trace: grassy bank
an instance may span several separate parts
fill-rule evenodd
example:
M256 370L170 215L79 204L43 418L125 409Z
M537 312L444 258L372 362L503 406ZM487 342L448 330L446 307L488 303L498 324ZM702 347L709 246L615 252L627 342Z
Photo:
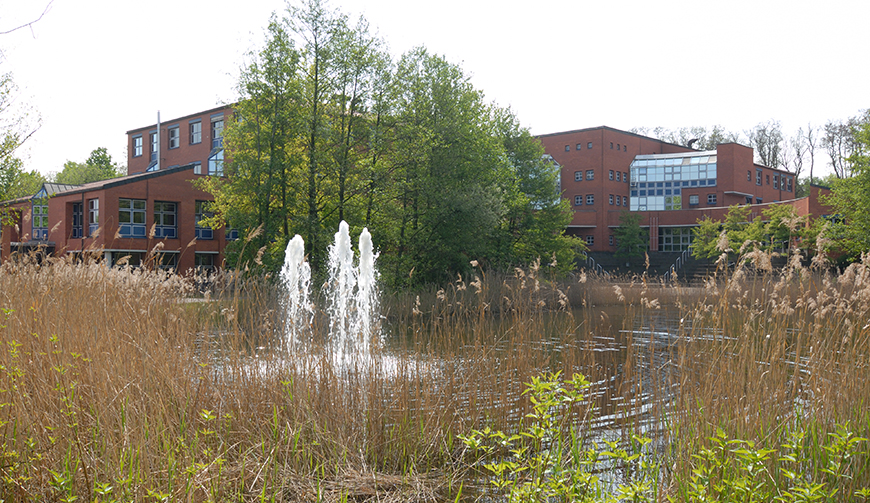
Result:
M0 274L1 341L0 368L0 499L8 501L315 501L451 501L491 491L474 453L458 436L485 430L519 431L524 416L535 410L524 385L545 372L583 373L591 383L584 396L560 412L559 431L588 448L604 439L629 447L633 433L655 438L642 449L660 469L654 472L656 495L691 501L702 483L695 471L723 460L707 482L712 488L740 470L734 441L718 456L696 457L736 438L772 452L757 462L769 492L785 484L780 455L795 445L794 432L805 432L800 469L807 477L823 477L830 466L830 434L847 424L854 437L870 437L867 337L870 312L870 270L862 263L836 277L794 267L779 275L746 269L728 272L702 289L580 276L556 283L536 267L502 276L480 274L428 292L384 298L384 326L391 330L373 358L356 357L340 365L326 340L324 316L315 316L310 336L294 345L285 340L277 289L266 280L228 276L212 278L207 296L195 290L204 283L160 273L57 261L46 266L33 263L6 264ZM823 479L850 495L870 483L866 445L848 458L848 476ZM653 337L667 309L683 323L674 335ZM611 490L637 473L621 468L605 479ZM602 416L610 433L588 433Z

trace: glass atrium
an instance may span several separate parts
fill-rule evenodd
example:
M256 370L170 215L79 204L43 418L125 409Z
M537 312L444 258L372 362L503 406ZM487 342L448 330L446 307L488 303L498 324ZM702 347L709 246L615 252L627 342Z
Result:
M686 189L716 186L717 170L716 150L712 151L667 154L637 155L630 166L630 211L638 211L682 210L682 194Z

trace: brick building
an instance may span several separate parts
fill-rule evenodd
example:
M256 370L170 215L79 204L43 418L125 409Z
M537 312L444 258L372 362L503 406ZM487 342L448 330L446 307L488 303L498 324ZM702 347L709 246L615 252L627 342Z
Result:
M598 127L538 136L546 151L561 168L561 189L564 197L570 201L575 210L567 233L584 238L591 251L603 252L615 251L613 229L618 227L621 213L625 210L642 213L641 225L649 230L649 250L654 251L683 251L689 247L696 222L705 215L720 220L732 205L752 204L752 216L759 215L767 204L782 203L794 205L799 214L820 216L829 212L818 202L819 187L813 187L809 197L795 198L796 182L792 173L755 164L753 160L753 149L734 143L719 144L715 150L701 151L609 127Z
M49 254L76 254L87 250L99 252L110 266L125 256L133 266L142 263L152 250L160 250L155 264L185 272L195 267L210 268L223 266L226 243L238 236L235 230L205 228L197 223L207 215L205 203L212 200L211 195L196 188L192 182L201 176L222 175L223 161L222 133L225 118L232 110L227 106L129 131L128 135L128 176L76 186L46 183L36 195L2 203L11 211L14 220L3 226L0 242L0 259L7 260L13 252L42 251Z

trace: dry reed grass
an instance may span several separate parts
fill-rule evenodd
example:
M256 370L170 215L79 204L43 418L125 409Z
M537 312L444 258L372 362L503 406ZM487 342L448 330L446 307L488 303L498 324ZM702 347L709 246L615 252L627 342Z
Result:
M590 401L573 410L575 426L592 417L624 437L637 430L655 433L668 464L674 495L692 467L692 455L718 427L739 438L766 440L799 421L812 426L820 437L848 419L862 436L869 436L867 339L870 314L870 265L858 263L837 278L793 265L781 275L753 273L744 266L700 289L640 280L619 283L582 274L560 282L535 267L509 275L479 274L427 292L392 296L384 301L385 324L391 330L372 358L354 357L339 365L327 340L325 316L315 316L310 337L293 345L284 339L279 291L273 282L232 273L206 279L52 259L5 264L0 275L0 306L3 310L0 379L0 498L16 501L50 501L72 496L101 501L312 501L368 500L439 501L455 498L466 469L463 447L456 436L484 425L512 431L530 407L521 385L544 371L583 372L593 383ZM673 328L661 316L668 308L685 321L675 336L642 335Z

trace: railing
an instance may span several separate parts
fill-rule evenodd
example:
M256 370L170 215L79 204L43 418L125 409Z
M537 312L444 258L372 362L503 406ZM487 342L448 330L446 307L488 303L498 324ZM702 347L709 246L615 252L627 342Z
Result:
M670 267L667 273L663 277L665 281L671 281L676 273L678 271L684 266L691 256L692 249L690 245L686 250L684 250L676 260L674 264Z
M609 273L599 264L592 257L585 253L583 253L582 256L586 267L590 269L594 272L605 276L609 276Z

